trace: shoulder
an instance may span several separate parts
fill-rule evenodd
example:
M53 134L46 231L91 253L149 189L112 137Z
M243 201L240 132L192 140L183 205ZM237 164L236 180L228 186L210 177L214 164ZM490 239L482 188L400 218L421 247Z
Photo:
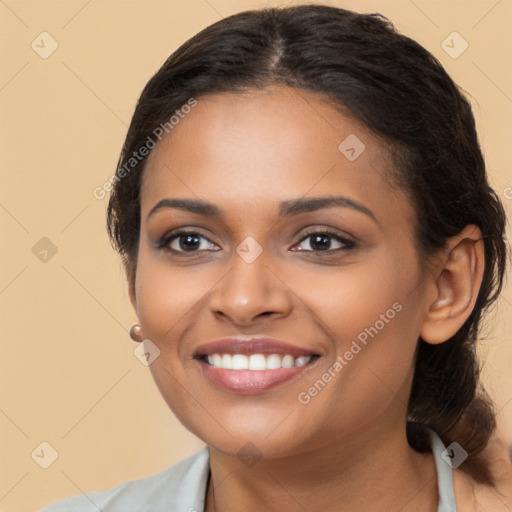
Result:
M509 512L512 508L512 445L499 435L495 434L484 450L480 453L480 457L485 458L489 463L490 470L495 484L494 487L476 482L461 469L454 470L454 485L457 503L461 510L470 512L484 510L496 512Z
M107 490L90 492L69 497L50 504L39 512L126 512L130 510L157 512L173 510L172 505L177 508L185 504L184 510L195 507L201 509L204 498L209 470L209 451L206 447L174 465L156 474L143 478L126 482Z

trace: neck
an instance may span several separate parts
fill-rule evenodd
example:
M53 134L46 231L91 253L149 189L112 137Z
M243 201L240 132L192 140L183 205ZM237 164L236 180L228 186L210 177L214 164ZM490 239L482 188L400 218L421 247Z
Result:
M409 447L405 433L405 422L402 428L381 423L379 427L373 427L327 444L309 452L278 459L262 459L251 467L246 466L236 457L228 456L210 447L210 461L211 475L207 495L206 512L220 512L240 510L246 512L277 509L294 511L351 512L358 510L416 512L429 512L436 509L438 500L436 467L432 454L419 454Z

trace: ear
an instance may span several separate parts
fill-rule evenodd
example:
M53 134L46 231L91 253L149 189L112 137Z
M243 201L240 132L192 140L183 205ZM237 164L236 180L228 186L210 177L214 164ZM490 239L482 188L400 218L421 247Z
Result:
M135 263L131 259L127 259L124 264L125 271L127 279L128 286L128 290L130 301L136 313L137 311L137 304L135 288L135 280L136 270Z
M475 225L468 225L457 235L449 239L446 247L441 252L441 259L434 272L427 282L427 301L425 305L426 310L420 335L422 339L431 344L439 344L449 339L457 332L467 319L473 310L481 285L484 268L484 246L481 236L481 230Z

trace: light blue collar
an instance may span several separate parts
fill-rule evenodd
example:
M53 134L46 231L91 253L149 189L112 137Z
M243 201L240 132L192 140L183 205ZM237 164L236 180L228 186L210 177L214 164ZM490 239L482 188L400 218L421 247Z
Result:
M430 430L432 444L431 444L436 466L438 481L439 502L437 512L457 512L454 489L452 466L443 457L443 453L448 461L450 458L445 446L437 433L432 430Z

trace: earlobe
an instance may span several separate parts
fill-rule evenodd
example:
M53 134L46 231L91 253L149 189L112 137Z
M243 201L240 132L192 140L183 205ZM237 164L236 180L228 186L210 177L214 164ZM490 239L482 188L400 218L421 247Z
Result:
M420 335L422 339L431 344L439 344L449 339L460 329L471 313L474 307L482 281L484 266L484 248L480 229L474 225L467 225L460 234L448 240L447 246L442 252L442 261L428 285L430 289L429 300L425 306L426 310Z

